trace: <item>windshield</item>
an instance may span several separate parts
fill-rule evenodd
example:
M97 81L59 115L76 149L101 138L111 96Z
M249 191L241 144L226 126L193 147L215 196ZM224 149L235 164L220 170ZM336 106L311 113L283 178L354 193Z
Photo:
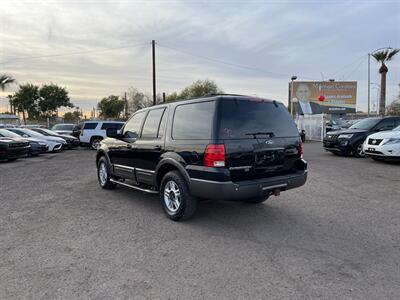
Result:
M9 131L5 129L0 129L0 136L5 137L19 138L22 137L17 134L13 132Z
M359 121L350 127L349 129L354 129L369 130L375 126L381 119L379 118L367 118L360 121Z
M72 131L74 126L75 125L69 124L57 124L52 127L52 130L61 130Z
M41 134L31 130L27 129L21 129L20 131L32 137L37 137L35 138L43 139L44 135Z
M281 103L275 102L256 101L244 100L222 100L220 106L220 113L219 138L224 139L245 139L254 138L254 135L280 137L296 137L300 135L294 122L287 109Z

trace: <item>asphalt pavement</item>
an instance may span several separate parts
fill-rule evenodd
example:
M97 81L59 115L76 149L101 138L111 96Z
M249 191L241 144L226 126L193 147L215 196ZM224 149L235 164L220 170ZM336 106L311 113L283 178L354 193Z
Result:
M157 197L123 187L110 191L102 190L97 183L94 151L86 149L68 151L0 164L0 299L400 299L400 165L376 162L369 159L338 157L323 151L320 143L306 143L304 156L309 162L309 179L304 187L286 192L262 204L253 204L207 201L201 202L194 217L186 222L173 222L165 217Z

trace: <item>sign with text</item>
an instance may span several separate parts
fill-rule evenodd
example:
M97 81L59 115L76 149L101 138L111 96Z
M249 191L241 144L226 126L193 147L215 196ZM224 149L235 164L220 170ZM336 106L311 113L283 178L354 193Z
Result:
M293 81L293 92L292 97L295 114L303 114L336 113L354 113L356 110L357 82L355 81L337 81L333 82L319 81Z

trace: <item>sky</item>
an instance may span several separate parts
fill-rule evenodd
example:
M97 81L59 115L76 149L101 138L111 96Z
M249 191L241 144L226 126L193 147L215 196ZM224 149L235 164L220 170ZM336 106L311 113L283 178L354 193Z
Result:
M353 80L358 82L357 107L365 111L367 107L367 81L368 53L378 48L390 46L400 48L400 1L160 1L76 1L18 1L0 0L0 73L7 73L17 79L18 84L31 83L39 85L52 82L67 88L73 103L87 112L103 98L111 94L121 95L131 86L152 95L151 39L156 41L157 92L171 93L182 89L197 79L213 79L227 93L245 94L274 99L287 103L289 82L292 75L298 76L298 80ZM393 101L399 93L400 73L400 54L388 64L387 87L387 103ZM380 82L377 63L371 60L371 100L373 105L377 98L377 86ZM0 111L7 109L5 96L17 90L18 85L12 85L4 92L0 92Z

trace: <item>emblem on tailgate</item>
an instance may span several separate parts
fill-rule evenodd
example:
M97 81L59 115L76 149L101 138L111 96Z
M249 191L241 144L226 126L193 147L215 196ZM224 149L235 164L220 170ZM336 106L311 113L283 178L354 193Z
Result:
M265 143L266 144L270 145L274 143L274 141L272 140L266 140Z

